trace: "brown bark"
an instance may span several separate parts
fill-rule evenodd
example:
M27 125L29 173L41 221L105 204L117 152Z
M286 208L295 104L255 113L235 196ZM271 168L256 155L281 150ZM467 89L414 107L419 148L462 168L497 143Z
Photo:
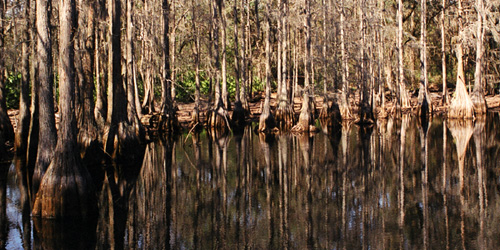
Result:
M292 129L292 131L301 132L308 132L314 129L313 122L314 124L314 116L312 112L312 106L310 102L312 102L315 100L310 100L310 96L315 96L311 91L310 77L311 67L311 4L310 0L305 0L305 17L304 21L305 33L305 44L306 52L304 61L305 67L304 71L305 79L304 87L303 100L302 107L298 122Z
M266 71L265 80L266 87L265 88L265 99L263 109L259 119L259 131L264 132L271 131L275 126L275 121L273 116L270 110L270 102L271 88L270 84L271 78L271 71L270 64L271 60L270 41L270 31L271 33L270 26L271 22L270 13L270 0L267 0L265 7L265 14L266 18L265 29L265 37L266 41L265 42L265 48L266 56L265 67Z
M30 72L30 64L29 62L31 38L30 36L32 23L30 18L31 6L31 1L28 0L24 9L24 16L26 23L22 33L23 37L22 50L22 67L21 71L22 77L19 100L19 111L15 141L15 162L16 168L26 170L27 155L29 130L31 118L30 115L30 100L29 93L31 77Z
M462 2L463 1L459 0L458 3L458 12L459 34L459 40L456 46L457 68L457 79L455 93L451 101L448 111L448 118L461 118L470 119L474 118L474 106L470 97L467 91L465 83L465 78L463 62L463 49L462 40L464 36L462 16L463 15Z
M229 127L227 110L224 105L223 98L221 94L221 88L220 84L221 76L221 65L220 61L219 40L219 31L221 28L221 20L220 13L221 13L219 1L222 0L211 0L212 17L213 41L214 61L216 73L215 88L215 99L214 105L211 110L208 111L207 116L207 126L213 130L214 134L223 134L227 131Z
M7 152L5 143L10 141L11 143L14 139L14 130L7 113L7 109L5 91L5 67L6 69L5 60L6 55L5 50L5 27L7 0L2 0L0 3L0 158L3 158Z
M192 25L193 33L195 37L195 86L196 84L195 91L195 106L192 115L192 126L195 126L200 123L199 110L200 112L200 37L199 30L197 26L197 1L192 0Z
M52 159L53 154L57 139L56 132L54 110L53 87L52 58L52 46L49 28L49 21L50 11L52 0L36 0L36 15L37 61L39 89L38 88L39 106L39 128L37 156L33 178L33 190L36 194L41 180Z
M90 176L86 169L82 164L81 159L79 154L75 153L77 148L77 134L74 97L75 87L74 64L74 52L73 48L76 7L75 0L60 0L59 9L59 55L60 111L61 119L57 146L51 163L44 176L35 200L33 211L33 216L40 216L44 218L55 218L75 216L84 218L91 211L91 207L95 205L91 200L92 190Z
M344 13L345 9L344 4L344 0L340 0L340 40L341 52L342 84L342 91L340 101L340 111L342 119L347 120L354 119L351 113L348 99L349 97L348 75L349 73L346 50L345 45L345 15Z
M446 58L446 43L445 28L446 6L446 1L448 0L442 0L442 8L440 21L441 29L441 49L442 71L442 103L444 104L448 104L449 100L448 96L447 83L447 79Z
M398 0L398 12L397 10L398 28L397 46L398 54L398 63L399 85L399 104L401 109L405 110L410 108L409 94L406 89L404 71L403 64L404 66L403 55L403 0Z
M421 29L420 44L420 70L421 70L419 86L419 91L417 108L417 112L423 120L433 111L432 102L430 98L429 99L428 86L427 59L427 48L426 33L427 26L426 21L427 15L427 7L426 0L421 0L421 24L420 31Z
M75 63L76 70L78 74L77 80L78 84L77 91L80 95L78 96L80 105L77 106L78 136L78 142L84 159L88 157L95 158L95 153L99 150L98 146L99 142L99 133L94 114L95 105L94 102L94 78L93 78L95 62L94 56L95 48L95 11L96 1L88 1L78 0L78 6L81 11L78 16L78 32L76 36L75 46L77 50L75 54L76 58Z
M476 10L477 14L476 29L476 60L474 80L474 87L473 91L471 95L471 99L474 106L474 111L476 115L482 115L486 114L487 108L485 97L483 79L482 81L483 75L484 47L483 43L484 43L485 28L484 27L485 11L484 4L483 0L476 0Z
M232 123L234 127L240 129L245 126L245 111L242 104L240 97L240 93L241 65L241 59L239 55L239 38L238 19L239 15L238 14L238 4L235 0L233 9L234 17L234 39L235 49L234 53L235 75L235 84L236 82L235 91L235 97L234 110L232 116Z
M170 46L170 34L169 30L170 20L170 4L169 0L163 0L162 5L163 24L164 28L163 33L163 61L164 59L163 68L162 88L161 101L161 112L164 117L164 121L162 126L165 131L174 131L178 129L178 123L177 118L175 114L175 109L171 94L172 88L172 77L170 57L172 52Z

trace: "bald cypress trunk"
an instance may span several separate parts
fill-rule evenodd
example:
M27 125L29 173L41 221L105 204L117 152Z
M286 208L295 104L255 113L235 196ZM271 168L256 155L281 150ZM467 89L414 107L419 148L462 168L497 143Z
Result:
M463 24L462 15L463 17L462 1L460 0L458 2L458 12L459 34L456 51L457 63L457 79L455 93L451 101L448 111L448 118L466 118L466 119L474 117L474 106L470 97L467 91L465 83L465 78L463 60L463 46L462 41L463 37Z
M245 111L242 104L240 97L240 90L241 68L241 59L239 55L239 40L238 17L239 19L238 10L238 2L235 0L233 9L234 17L234 40L235 48L234 53L235 75L235 84L236 82L235 91L235 95L234 110L232 116L232 123L235 128L243 128L245 125Z
M170 34L169 30L170 20L170 5L169 0L163 0L162 5L163 30L163 74L162 83L161 106L161 112L164 117L164 120L162 126L164 130L169 131L174 131L178 129L178 123L177 118L175 114L175 109L172 98L172 76L171 67L170 63L171 57L170 53L172 53L170 46Z
M399 105L403 110L410 108L409 94L406 89L404 71L403 64L404 66L403 55L403 0L398 0L398 9L397 13L398 25L397 49L398 53L398 63L399 85Z
M349 96L348 75L349 75L348 62L347 61L348 59L345 46L345 13L344 0L340 0L340 39L341 45L340 43L341 49L341 67L342 71L341 75L342 79L342 91L340 101L340 112L343 120L348 120L353 118L350 110L349 103Z
M432 102L429 96L428 89L428 84L427 61L427 48L426 33L427 26L426 21L427 15L427 9L426 0L421 0L421 25L420 48L420 67L421 71L420 78L419 89L418 104L417 111L422 119L423 121L432 111Z
M49 22L50 12L52 0L36 0L36 38L37 46L36 54L39 89L38 88L39 115L39 127L37 155L33 177L33 191L36 193L40 184L40 182L52 158L57 139L56 132L54 110L53 87L52 56L52 46L50 34Z
M5 143L14 140L14 130L7 113L7 109L5 91L5 84L6 80L4 76L5 76L5 57L6 53L4 52L5 48L5 24L6 16L5 16L7 4L7 0L1 0L0 3L0 158L3 158L7 151Z
M305 17L304 21L305 33L305 45L306 53L304 61L305 65L304 73L305 77L304 89L302 107L298 122L291 130L301 132L306 132L310 131L310 127L313 127L314 117L311 109L312 109L310 102L310 95L315 96L311 92L310 75L311 71L311 0L305 0Z
M200 112L200 54L200 36L199 31L197 25L197 0L192 0L192 30L195 37L195 94L195 106L192 115L192 127L200 123L199 110Z
M95 62L94 58L95 48L95 10L97 2L94 0L90 1L78 0L78 7L81 11L78 15L78 33L76 34L75 45L76 51L75 56L78 60L75 60L75 69L77 73L77 81L78 85L77 90L79 99L77 108L78 140L83 157L88 159L93 158L98 158L94 155L99 149L99 133L96 120L94 114L95 103L94 102L94 74Z
M286 87L287 75L287 43L288 11L288 0L279 0L280 10L280 17L278 21L278 29L280 30L278 33L278 80L278 91L277 95L279 99L278 102L278 107L275 113L275 118L277 127L282 130L290 130L295 122L295 116L293 108L292 103L289 99L287 85Z
M221 93L221 64L219 46L219 32L221 28L221 11L222 4L219 2L223 0L211 0L212 18L213 39L214 61L216 74L215 85L215 96L214 105L208 113L207 116L207 126L212 129L215 134L221 134L225 133L228 129L228 116L227 111L225 107L223 99L225 97ZM223 75L226 72L222 72ZM221 51L224 53L224 50Z
M25 170L27 159L28 140L30 123L31 118L30 115L30 100L29 93L31 76L30 73L30 64L29 60L30 52L29 50L31 42L30 34L32 22L30 18L31 6L31 1L27 0L24 12L24 16L26 23L22 33L23 37L22 50L22 67L21 71L22 77L19 100L19 109L18 122L15 140L15 163L16 167L21 168Z
M270 0L267 0L265 7L265 14L266 18L265 29L265 50L266 54L265 69L266 69L265 76L265 99L263 109L259 121L259 131L264 132L272 130L275 126L275 121L273 116L270 110L270 102L271 88L270 84L271 78L271 72L270 63L271 59L270 42L270 31L271 33L270 27L271 23L270 14Z
M474 110L476 115L483 115L486 113L487 109L486 103L484 95L484 85L482 80L483 74L484 48L483 44L485 32L484 23L485 16L484 0L476 0L476 10L477 14L476 29L476 60L474 80L474 88L471 97L474 106Z
M91 196L92 192L90 176L82 164L80 156L77 150L77 134L76 119L74 110L75 104L74 48L73 50L76 6L75 0L60 0L59 11L59 61L60 111L61 119L59 133L59 138L53 158L47 172L44 176L39 190L36 197L33 209L33 215L45 218L56 218L74 216L80 216L84 217L90 212L90 208L95 205L91 200Z

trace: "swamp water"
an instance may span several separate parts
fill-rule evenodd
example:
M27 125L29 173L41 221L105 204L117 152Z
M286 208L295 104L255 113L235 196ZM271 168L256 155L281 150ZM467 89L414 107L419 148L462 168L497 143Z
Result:
M112 166L101 168L95 179L99 215L95 219L84 222L62 224L52 221L41 221L29 218L29 210L23 210L19 183L13 166L0 177L0 248L15 249L259 249L498 249L500 245L500 113L490 113L486 121L466 122L447 122L435 117L428 125L420 126L414 117L380 122L370 128L361 128L353 124L345 124L342 128L327 129L312 136L277 135L268 137L253 133L249 126L242 135L232 135L214 140L205 132L198 135L185 134L173 141L157 141L146 146L143 162L137 166Z

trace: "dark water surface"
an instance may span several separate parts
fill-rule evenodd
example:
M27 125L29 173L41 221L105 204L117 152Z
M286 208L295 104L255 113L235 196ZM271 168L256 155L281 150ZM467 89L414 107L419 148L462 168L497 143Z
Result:
M94 172L99 208L97 219L63 224L57 222L32 220L20 202L22 194L14 166L0 175L0 248L19 249L282 249L498 249L500 245L500 121L499 113L490 113L486 121L466 122L447 122L435 117L428 125L420 126L415 118L406 117L401 120L381 121L371 128L362 128L353 124L327 129L313 136L278 135L266 138L253 132L249 126L242 134L213 139L206 133L184 135L174 141L162 140L146 145L142 166L108 166Z

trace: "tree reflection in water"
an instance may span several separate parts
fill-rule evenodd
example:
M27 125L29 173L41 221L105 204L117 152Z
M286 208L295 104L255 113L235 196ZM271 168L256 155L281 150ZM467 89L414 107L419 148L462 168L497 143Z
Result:
M206 132L192 133L173 140L162 139L147 145L141 166L108 165L104 167L98 185L99 217L87 227L80 228L35 222L33 233L29 234L31 225L29 216L23 216L20 182L0 180L0 243L7 248L14 242L20 242L13 248L62 248L66 247L108 249L361 249L446 249L467 248L494 249L500 247L500 231L496 228L500 221L500 169L497 164L500 157L500 135L498 114L491 114L486 119L467 122L445 121L439 117L424 123L409 116L403 116L401 120L380 120L370 128L346 122L340 127L328 127L318 134L302 135L279 134L271 135L257 134L249 127L239 134L214 137ZM13 168L6 179L11 181L16 172ZM84 241L74 235L84 235Z

